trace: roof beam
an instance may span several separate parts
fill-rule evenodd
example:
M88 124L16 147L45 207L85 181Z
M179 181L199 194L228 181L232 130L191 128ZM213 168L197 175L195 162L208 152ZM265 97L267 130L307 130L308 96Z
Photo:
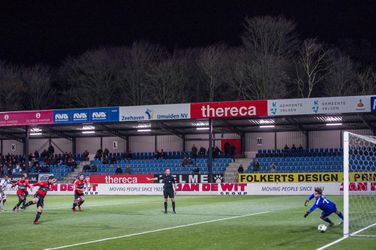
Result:
M163 130L164 130L177 136L180 138L184 138L183 137L182 133L181 133L177 130L173 128L170 127L163 122L162 121L158 121L160 122L157 122L157 126L158 124L162 129Z
M373 126L372 126L371 122L367 120L367 119L364 115L360 115L360 114L358 115L360 119L361 119L364 124L365 125L371 130L374 135L376 134L376 128Z
M47 132L51 134L53 134L59 137L65 138L66 139L70 141L74 140L72 139L73 138L69 136L63 132L57 131L49 127L44 127L43 129Z
M120 131L116 129L112 129L103 124L99 124L100 126L101 127L105 129L105 130L109 132L113 135L123 139L123 140L127 140L128 139L126 135L124 135L121 133L120 132Z
M293 124L296 128L304 134L306 135L307 133L307 131L302 124L299 123L296 119L291 117L287 117L286 120Z
M223 120L224 123L229 126L229 127L231 131L232 132L233 132L239 135L240 137L243 132L238 128L239 127L233 125L227 120Z

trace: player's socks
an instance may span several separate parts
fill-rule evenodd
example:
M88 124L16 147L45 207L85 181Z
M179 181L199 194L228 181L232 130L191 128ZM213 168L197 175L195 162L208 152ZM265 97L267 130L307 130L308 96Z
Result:
M41 214L41 212L37 212L36 215L34 222L35 222L39 221Z
M175 202L172 202L173 213L174 212L175 214Z
M19 201L15 207L13 208L13 212L14 211L19 208L19 207L22 203L24 201Z
M75 209L77 205L77 203L73 203L72 209Z
M324 221L328 222L331 226L333 223L329 218L325 218Z
M167 213L167 202L164 202L164 205L165 213Z
M30 201L24 205L23 208L25 208L33 204L33 201Z
M337 215L343 220L344 220L344 218L342 212L339 212Z

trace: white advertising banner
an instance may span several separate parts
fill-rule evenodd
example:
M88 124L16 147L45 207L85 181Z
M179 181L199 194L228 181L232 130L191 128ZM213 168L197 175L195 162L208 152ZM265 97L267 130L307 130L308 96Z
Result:
M180 104L158 105L131 106L126 106L120 107L120 112L119 121L138 121L161 120L173 120L186 119L190 119L190 103Z
M366 112L371 112L371 96L349 96L345 97L333 97L294 99L268 100L268 116L296 115L315 114L336 114L343 113Z
M217 195L228 196L251 195L309 195L313 193L315 187L321 187L326 195L342 195L343 189L342 183L335 183L330 183L247 183L181 183L177 184L177 195ZM90 190L85 191L85 195L163 195L163 184L155 183L157 184L93 184ZM352 182L349 187L351 194L364 195L376 195L376 182ZM48 195L73 195L74 184L59 184L54 186L48 193ZM15 194L15 188L4 191L7 194ZM37 187L31 192L35 193Z

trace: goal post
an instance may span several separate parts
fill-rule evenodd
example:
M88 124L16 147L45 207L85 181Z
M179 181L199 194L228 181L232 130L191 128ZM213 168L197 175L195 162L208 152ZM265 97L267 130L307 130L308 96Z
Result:
M348 132L344 132L343 141L343 189L344 217L343 230L344 236L372 237L376 237L376 136L370 136L360 135Z

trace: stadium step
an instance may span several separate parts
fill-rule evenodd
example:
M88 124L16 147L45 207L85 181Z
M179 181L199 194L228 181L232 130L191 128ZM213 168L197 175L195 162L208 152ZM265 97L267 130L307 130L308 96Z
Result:
M90 164L90 162L86 161L82 161L73 172L69 173L65 178L64 176L64 183L70 183L74 181L79 174L83 172L83 167L88 164Z
M225 182L230 183L232 183L237 182L238 172L239 165L242 164L245 171L252 159L246 158L239 158L241 159L236 159L236 161L235 162L231 162L224 173L224 178Z

